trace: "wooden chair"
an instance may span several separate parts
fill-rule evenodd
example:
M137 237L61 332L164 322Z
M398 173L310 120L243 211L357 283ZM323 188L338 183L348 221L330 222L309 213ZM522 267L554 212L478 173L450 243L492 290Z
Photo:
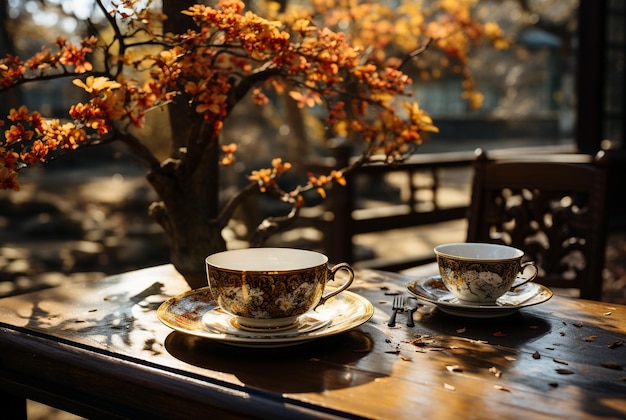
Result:
M492 160L480 148L476 153L471 203L468 218L468 241L502 243L522 249L526 254L525 258L536 261L540 272L537 281L554 288L578 289L580 298L600 300L602 293L602 274L604 263L606 240L606 206L607 164L603 151L594 156L580 154L570 154L520 157L514 159Z

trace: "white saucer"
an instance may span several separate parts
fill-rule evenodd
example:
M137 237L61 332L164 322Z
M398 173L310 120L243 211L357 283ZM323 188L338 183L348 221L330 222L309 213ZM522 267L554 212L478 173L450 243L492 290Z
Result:
M542 303L550 299L553 294L550 289L538 283L530 282L522 285L503 295L493 304L485 304L461 301L448 291L442 281L440 276L432 276L425 278L414 280L408 283L407 288L408 292L421 300L434 304L443 312L458 316L474 318L495 318L510 315L522 308Z
M221 309L212 298L209 287L187 292L169 299L162 303L158 309L157 316L163 323L174 330L193 335L216 340L228 344L247 347L280 347L300 344L318 338L329 336L350 330L368 321L374 313L373 305L366 299L352 292L344 291L317 308L302 315L290 328L272 329L252 329L239 326L235 318Z

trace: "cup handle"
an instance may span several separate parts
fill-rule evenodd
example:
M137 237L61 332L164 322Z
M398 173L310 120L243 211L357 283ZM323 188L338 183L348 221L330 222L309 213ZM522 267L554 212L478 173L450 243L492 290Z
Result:
M351 266L347 263L339 263L330 269L329 277L329 281L335 280L334 279L336 272L342 269L348 271L349 278L337 289L327 294L323 295L316 307L322 305L330 298L338 294L346 289L350 286L353 281L354 277L354 272Z
M538 273L538 270L536 266L534 261L527 261L529 262L522 263L520 269L520 273L524 274L524 272L527 267L531 267L533 269L533 273L528 277L517 277L510 289L513 289L522 285L535 279Z

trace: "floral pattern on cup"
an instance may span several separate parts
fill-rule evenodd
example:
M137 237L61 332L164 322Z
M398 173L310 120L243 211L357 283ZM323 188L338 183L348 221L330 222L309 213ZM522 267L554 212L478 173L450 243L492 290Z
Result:
M347 263L341 263L329 268L328 259L324 254L312 251L287 248L250 248L217 253L206 258L206 266L209 285L215 300L224 311L235 316L242 327L251 328L275 328L293 324L299 316L322 304L328 299L348 288L354 279L354 272ZM333 280L339 270L347 271L348 277L336 288L326 290L327 283Z
M319 302L325 287L327 275L327 266L319 266L312 269L283 273L248 272L242 275L209 266L208 273L211 283L211 289L215 295L218 304L234 315L251 318L277 318L297 316L302 314Z
M450 244L450 247L442 246L435 248L437 260L441 277L445 287L460 300L485 303L493 303L512 288L532 280L536 277L537 269L534 262L521 263L523 252L514 248L501 245L489 244ZM527 277L520 277L519 274L524 272L526 267L530 267L534 270L532 275ZM480 248L480 252L469 249L472 247ZM456 252L460 255L450 255L445 252Z

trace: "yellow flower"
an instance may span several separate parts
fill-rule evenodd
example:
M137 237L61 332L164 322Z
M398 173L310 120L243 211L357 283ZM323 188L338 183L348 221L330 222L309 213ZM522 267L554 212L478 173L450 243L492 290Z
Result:
M97 93L103 90L108 90L120 88L122 85L118 82L112 81L106 77L100 77L88 76L84 82L79 79L73 80L73 84L77 86L82 88L89 93Z

